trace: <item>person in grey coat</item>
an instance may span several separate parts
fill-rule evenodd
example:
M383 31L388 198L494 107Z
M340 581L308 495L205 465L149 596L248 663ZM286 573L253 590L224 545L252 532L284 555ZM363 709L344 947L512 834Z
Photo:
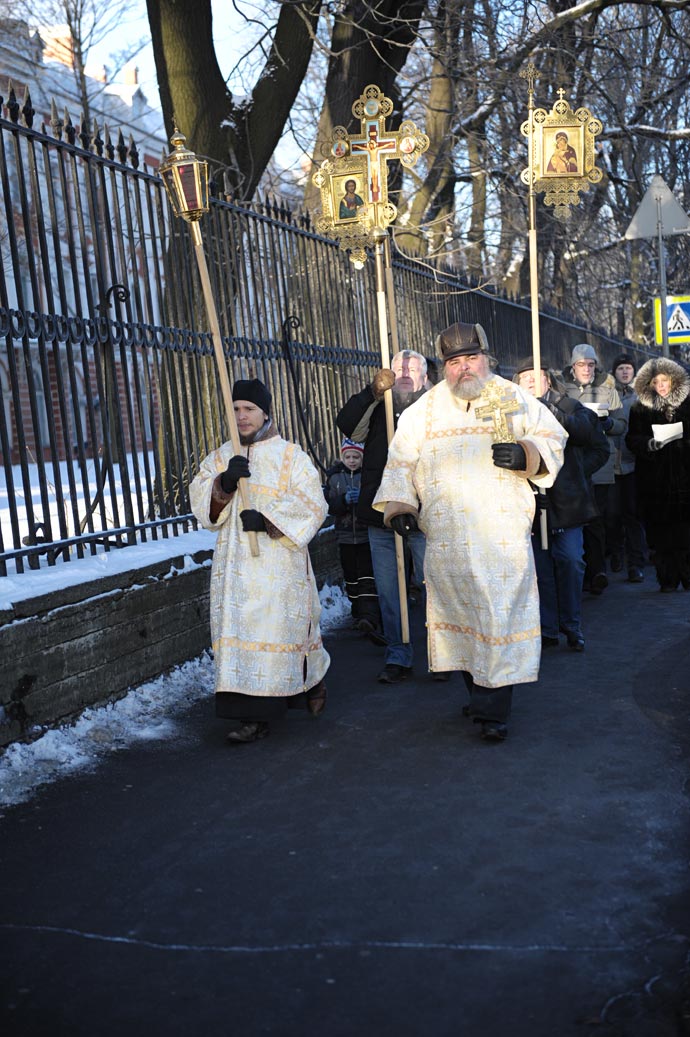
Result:
M567 395L595 412L608 439L610 451L607 463L597 470L592 477L596 505L599 511L599 517L592 520L584 527L585 571L583 588L599 596L608 585L608 578L606 574L606 518L610 487L615 484L615 449L616 437L624 436L627 430L627 424L622 403L613 376L603 370L594 347L587 343L580 343L573 347L570 364L561 374Z

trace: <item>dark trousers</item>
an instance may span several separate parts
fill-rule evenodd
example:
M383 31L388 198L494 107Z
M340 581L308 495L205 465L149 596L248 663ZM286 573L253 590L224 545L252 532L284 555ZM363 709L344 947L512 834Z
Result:
M340 560L343 572L346 592L350 601L352 616L356 619L370 619L377 627L381 626L379 603L374 577L370 547L368 540L355 544L339 543Z
M511 710L513 685L490 689L475 685L471 674L466 671L461 671L465 684L470 695L470 699L468 715L478 722L487 721L506 723L510 716Z
M646 547L644 527L637 514L635 472L615 476L615 484L609 485L606 509L606 532L607 546L610 554L619 556L626 561L628 567L643 568L645 563Z
M543 636L558 638L560 630L571 636L581 636L581 610L583 575L586 567L583 558L583 530L580 526L550 532L548 549L544 551L536 535L532 539L539 593L541 630Z
M595 575L606 572L606 525L607 505L610 488L608 484L597 484L593 486L595 501L600 515L586 524L583 531L584 539L585 581L590 582Z

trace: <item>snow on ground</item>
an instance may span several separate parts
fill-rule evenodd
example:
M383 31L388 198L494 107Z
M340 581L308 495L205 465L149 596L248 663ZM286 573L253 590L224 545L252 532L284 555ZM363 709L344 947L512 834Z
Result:
M12 743L0 758L0 806L9 806L28 800L42 785L78 771L94 769L107 754L140 743L172 739L180 733L182 715L197 701L213 694L213 662L209 653L205 654L152 681L134 688L118 701L85 710L75 722L47 730L32 743ZM326 585L320 592L322 609L321 626L323 631L333 630L344 623L350 614L349 602L341 588ZM103 558L113 560L113 554L93 559L97 563Z

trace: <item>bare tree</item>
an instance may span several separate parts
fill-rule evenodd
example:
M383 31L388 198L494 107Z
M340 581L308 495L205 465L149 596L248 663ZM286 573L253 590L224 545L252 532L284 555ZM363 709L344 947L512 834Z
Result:
M0 0L0 14L22 19L40 32L58 26L64 26L66 30L65 49L65 58L73 73L86 126L91 124L90 108L97 91L104 89L86 73L90 51L105 41L135 7L136 0L39 0ZM143 48L146 41L140 42L131 47L113 54L113 75Z

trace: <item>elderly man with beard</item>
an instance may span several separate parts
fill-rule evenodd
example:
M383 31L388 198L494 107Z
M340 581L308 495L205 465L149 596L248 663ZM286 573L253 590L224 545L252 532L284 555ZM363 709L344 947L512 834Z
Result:
M210 594L211 635L216 671L215 688L216 716L233 721L226 740L232 745L253 742L268 735L269 725L281 717L287 707L304 706L315 716L325 707L326 691L323 679L330 661L321 641L319 598L307 547L325 519L327 508L317 470L300 447L281 438L270 416L271 395L261 380L236 380L232 394L240 442L247 452L235 455L229 441L206 457L190 487L191 508L202 527L218 532L214 553ZM248 489L253 507L243 510L237 489L240 478L250 479ZM252 556L246 532L257 532L260 556Z
M425 566L429 660L431 671L461 670L471 696L467 714L480 724L483 739L500 742L506 737L514 684L537 681L541 648L539 601L530 537L535 503L530 481L544 488L552 485L562 465L567 432L537 399L516 385L493 374L486 335L480 324L456 323L441 333L436 342L444 367L444 379L401 415L373 507L383 512L385 525L405 535L425 534L427 543ZM488 399L496 389L501 393L500 405L515 442L495 441L497 403Z
M388 444L384 400L385 391L392 388L394 419L396 423L403 412L427 391L426 360L420 353L405 349L394 355L390 368L377 371L371 383L350 398L336 417L336 423L342 433L355 441L364 443L359 500L357 504L357 519L367 525L375 581L379 599L385 645L385 665L376 678L382 683L391 684L404 680L412 673L413 643L403 643L394 533L383 526L383 516L372 508L372 502L378 489L387 458ZM423 535L418 532L406 538L416 578L422 580L425 544Z

